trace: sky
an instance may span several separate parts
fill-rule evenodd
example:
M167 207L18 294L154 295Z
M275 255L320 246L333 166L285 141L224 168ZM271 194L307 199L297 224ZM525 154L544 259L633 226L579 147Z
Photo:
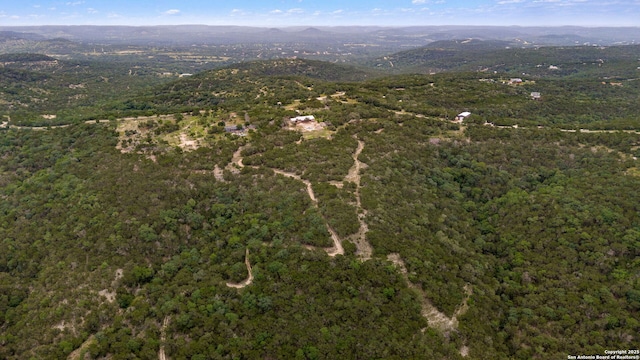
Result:
M172 25L183 24L226 25L242 25L275 27L306 26L377 25L384 26L435 25L501 25L546 26L576 25L581 26L640 26L640 0L320 0L207 0L4 0L0 0L0 26L49 25Z

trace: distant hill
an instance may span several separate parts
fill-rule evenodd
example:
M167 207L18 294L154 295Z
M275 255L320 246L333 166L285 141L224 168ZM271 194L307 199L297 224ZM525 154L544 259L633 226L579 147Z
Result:
M29 62L50 61L56 61L56 59L46 55L41 54L23 53L19 53L15 54L0 54L0 62Z
M302 59L279 59L277 60L250 62L233 65L232 67L241 69L254 76L302 76L325 81L358 81L363 80L371 76L371 72L356 68L349 65L332 64L327 62Z
M0 31L0 41L15 40L44 40L45 38L44 36L32 33L19 32L13 31Z
M297 92L314 84L320 84L331 81L360 81L373 76L373 72L361 70L352 66L339 65L326 62L301 59L279 59L275 60L248 62L231 65L217 70L206 71L165 84L115 106L115 111L141 111L155 109L161 112L182 109L186 111L193 108L208 108L225 103L242 103L248 106L252 104L284 102L299 98Z
M326 33L316 28L311 27L299 32L299 34L307 36L316 36L325 34Z
M168 80L140 67L132 68L129 64L70 61L36 53L16 53L14 54L0 54L0 114L10 114L13 124L26 124L47 125L59 123L69 123L89 114L96 114L95 106L103 102L115 101L128 95L128 91L136 92L141 88L145 88ZM51 121L43 118L42 114L56 114L55 120Z
M426 45L425 48L430 49L445 49L465 51L466 50L481 50L483 51L499 49L504 49L513 46L514 42L499 40L483 40L475 38L470 38L468 39L438 40Z
M555 47L522 47L510 42L493 40L485 41L474 39L448 40L434 42L420 48L404 51L375 59L367 65L394 72L408 72L427 73L449 71L492 71L512 73L518 75L527 74L535 76L578 76L583 73L596 73L602 76L631 76L636 73L637 61L640 46L636 45L603 47L585 46Z

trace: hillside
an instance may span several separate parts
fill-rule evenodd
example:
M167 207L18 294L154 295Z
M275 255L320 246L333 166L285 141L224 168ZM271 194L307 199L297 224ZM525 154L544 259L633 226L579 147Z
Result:
M437 41L423 47L409 50L381 57L369 63L369 65L397 72L411 72L428 73L448 71L471 71L507 73L517 76L524 74L541 78L574 76L578 77L587 74L591 76L624 76L633 77L637 76L638 61L637 56L640 51L639 45L601 47L587 46L547 47L521 47L515 44L502 41L485 41L472 39Z
M132 114L145 114L181 112L214 108L218 106L232 109L239 108L246 109L253 105L274 105L278 103L288 103L303 97L308 97L309 88L317 87L322 90L335 86L330 83L340 79L344 81L355 81L365 79L375 72L358 69L352 66L340 65L317 61L300 59L281 59L234 64L217 70L206 71L171 82L131 98L123 103L114 103L112 108L106 108L107 116L128 116Z
M635 47L611 51L597 71L547 76L542 72L514 82L510 72L462 72L377 76L358 68L301 59L291 59L241 63L157 83L131 82L132 92L123 92L127 77L119 77L112 96L99 94L98 86L91 107L69 101L65 109L33 101L23 108L25 116L79 111L81 115L63 127L33 128L15 123L17 102L72 77L89 85L94 64L74 63L28 55L9 55L0 71L12 91L3 90L3 127L0 131L0 354L1 359L113 358L227 359L231 358L364 359L547 359L636 347L640 327L640 230L638 82L623 71L618 78L603 78L626 68ZM462 110L472 114L462 122L452 121ZM520 48L508 54L534 56ZM424 66L407 60L406 68Z
M0 114L7 114L15 125L47 125L66 124L80 121L98 113L100 108L106 104L129 97L146 88L172 80L172 77L162 75L163 71L162 63L153 67L143 63L112 63L100 61L77 61L63 60L40 54L19 53L0 55ZM50 115L56 115L54 119Z

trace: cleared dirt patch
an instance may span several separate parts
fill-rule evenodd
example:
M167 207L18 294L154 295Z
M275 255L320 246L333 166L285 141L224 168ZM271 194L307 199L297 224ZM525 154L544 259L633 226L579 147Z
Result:
M311 121L305 121L301 122L298 122L294 124L289 124L287 127L288 130L295 131L300 131L303 135L303 139L310 139L323 137L324 138L329 138L333 135L334 131L327 129L327 124L323 122Z
M199 117L186 114L182 114L183 121L177 122L174 115L167 115L148 117L129 118L119 119L117 122L117 131L119 134L119 141L117 148L123 153L135 152L139 145L154 145L163 144L175 147L179 147L184 151L192 151L197 149L205 143L206 131L206 127L198 123Z
M216 164L213 171L214 177L217 181L224 182L226 182L224 178L224 171Z
M198 148L198 141L189 138L185 133L181 133L179 136L180 142L178 146L184 150L188 151L195 150Z
M109 303L113 303L115 301L116 293L114 292L110 292L106 289L104 289L100 291L97 293L101 296L105 297L106 299Z
M114 302L116 297L116 293L115 291L111 291L107 288L104 289L99 291L98 295L105 298L107 302L112 303ZM119 268L115 270L114 278L110 284L110 288L114 289L117 287L117 283L123 276L123 269Z

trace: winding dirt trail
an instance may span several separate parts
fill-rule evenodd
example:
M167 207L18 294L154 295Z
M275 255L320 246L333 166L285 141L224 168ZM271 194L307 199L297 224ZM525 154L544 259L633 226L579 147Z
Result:
M245 257L245 264L247 268L248 274L248 275L247 279L246 279L240 283L236 283L228 282L225 284L229 287L236 288L238 289L243 288L251 284L253 280L254 276L253 278L252 270L249 258L249 250L250 249L246 248Z
M301 176L296 174L277 169L271 169L276 173L282 175L286 177L292 178L302 182L306 185L307 191L308 194L311 200L317 205L317 198L316 198L311 185L310 181L301 178Z
M364 142L358 139L358 145L352 157L354 160L354 164L349 170L347 175L345 176L344 180L358 184L360 183L360 170L363 164L359 160L359 156L364 148Z
M334 257L337 255L343 255L344 253L344 249L339 238L333 229L327 223L326 225L328 230L334 243L334 247L326 249L327 253L330 257Z
M227 170L229 170L234 173L238 173L240 169L244 167L244 165L242 162L242 157L241 153L245 146L240 146L234 153L231 161L226 167Z
M318 201L314 193L311 182L294 173L287 172L282 170L270 168L274 173L278 174L301 181L306 186L307 194L316 208L318 207ZM330 248L325 248L325 250L329 256L333 257L337 255L344 255L344 250L341 241L336 233L325 220L325 224L334 244L334 246ZM230 163L225 168L235 173L239 172L239 169L246 167L242 162L242 157L241 153L245 146L240 146L233 155ZM249 276L252 281L253 278L251 272L250 265L248 262L248 248L247 250L247 267L249 272ZM238 286L242 284L227 283L228 286L235 287L243 287L250 284L250 280L249 283L242 286ZM311 246L306 246L306 248L313 249L316 247Z
M166 356L164 348L164 344L166 340L166 329L168 326L170 320L170 316L166 316L163 320L163 321L160 334L160 348L158 352L158 356L159 360L165 360L169 359Z
M366 234L368 231L368 226L364 220L368 212L362 208L360 190L361 177L360 172L366 165L359 160L359 156L364 148L364 142L358 139L358 145L353 155L354 164L343 181L355 182L356 186L355 194L356 200L356 205L358 212L358 219L360 226L358 232L350 237L356 246L356 254L364 261L371 259L373 253L373 249L366 239Z
M427 319L430 326L443 332L455 330L458 324L456 317L448 318L444 313L440 312L430 301L422 288L412 283L408 278L408 273L405 265L399 254L394 253L387 256L388 260L394 263L403 276L409 287L419 293L422 307L422 315Z
M325 219L325 224L329 232L334 243L334 246L331 248L326 248L327 254L332 257L344 254L344 249L342 245L341 241L336 233L329 225ZM291 173L276 169L272 169L275 173L298 180L302 182L306 185L307 192L315 207L318 208L318 202L313 191L310 181L303 179L297 174ZM312 246L307 248L313 248Z
M420 300L422 308L421 315L427 319L429 326L443 333L447 333L452 331L456 331L458 327L458 317L464 314L468 309L468 301L473 292L470 283L464 286L466 296L462 303L457 308L452 317L450 318L436 308L431 302L422 288L414 284L409 280L407 270L403 260L398 253L394 253L387 256L388 260L392 262L400 271L407 283L408 287L417 292L420 296ZM468 347L465 342L460 349L461 356L467 356L469 351Z

